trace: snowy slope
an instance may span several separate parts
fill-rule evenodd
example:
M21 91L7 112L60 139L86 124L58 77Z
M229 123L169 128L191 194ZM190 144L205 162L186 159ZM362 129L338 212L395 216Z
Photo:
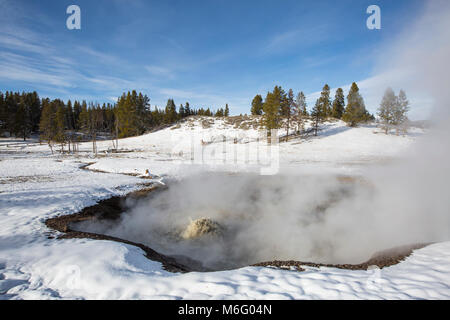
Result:
M47 146L36 144L5 147L7 143L0 144L0 299L71 298L104 299L308 299L373 299L396 298L404 299L433 298L450 299L450 242L435 244L416 251L402 263L382 270L350 271L328 268L309 268L304 272L252 267L229 271L206 273L173 274L162 269L161 264L146 259L141 249L121 243L83 239L62 240L48 239L49 235L57 235L43 224L46 219L57 215L73 213L101 199L135 190L143 179L119 173L144 174L146 169L166 179L183 176L205 168L191 163L186 153L193 145L200 146L203 138L213 145L224 137L232 139L227 144L235 147L234 138L239 137L238 147L254 143L259 133L254 129L240 129L216 119L212 127L203 129L199 122L190 125L186 123L177 128L169 128L139 137L120 140L118 147L134 151L120 154L103 153L111 147L111 141L98 142L102 155L95 159L89 152L91 144L87 143L79 147L83 152L76 156L51 155ZM416 130L406 137L378 134L374 127L348 128L339 122L325 125L319 137L301 141L293 140L280 146L281 166L298 166L328 168L348 173L357 172L355 164L361 165L390 159L409 147L420 133ZM232 163L224 166L234 170L250 170L254 167ZM81 169L81 164L95 162L90 168L106 172L94 172ZM169 141L178 146L175 155ZM192 141L191 132L202 139Z
M252 170L267 163L264 158L270 151L263 133L253 126L256 122L252 120L246 129L228 124L222 119L209 118L212 127L202 128L203 116L196 119L149 134L120 140L118 148L136 151L118 156L109 154L96 160L90 168L109 172L141 174L151 168L153 173L160 175L167 174L182 174L186 170L179 165L197 164L202 166L202 170L210 167L214 170ZM280 143L277 151L281 167L294 166L301 169L311 170L311 166L316 167L349 171L357 170L358 164L377 163L390 160L403 152L423 133L422 129L412 128L407 136L385 135L373 125L362 126L357 128L349 128L341 121L325 123L318 137L311 136L305 139L294 138L287 142ZM97 143L101 154L112 147L112 141L102 141ZM48 147L42 146L28 149L35 151L48 152ZM86 143L80 149L90 153L91 143ZM285 129L279 129L279 137L285 135ZM254 161L258 156L263 158L261 163ZM309 129L312 125L308 122L305 127ZM204 156L199 160L200 154Z

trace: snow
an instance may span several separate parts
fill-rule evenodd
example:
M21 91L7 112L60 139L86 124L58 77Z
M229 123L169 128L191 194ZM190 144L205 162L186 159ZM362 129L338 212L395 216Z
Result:
M117 195L122 195L139 188L139 184L146 181L135 175L144 175L147 170L161 182L174 178L180 178L206 168L189 160L189 151L202 145L199 136L212 143L206 147L214 147L227 136L227 147L235 147L239 155L243 146L253 152L259 132L253 128L246 130L238 129L216 118L211 128L202 128L200 120L137 137L119 140L119 148L133 150L126 153L106 153L112 146L111 141L98 141L99 156L95 157L90 153L91 143L81 144L79 155L52 155L48 146L34 141L30 143L0 141L0 299L249 299L450 299L450 242L438 243L417 250L403 262L381 270L353 271L330 268L318 268L306 267L304 272L257 267L248 267L235 270L205 273L195 272L183 274L166 272L160 263L148 260L141 249L122 243L85 239L54 240L48 238L59 234L45 227L44 220L54 216L73 213L102 199ZM360 167L394 159L416 141L423 132L415 128L406 136L383 135L373 126L348 128L341 122L325 124L320 135L303 141L294 140L280 145L280 164L282 168L293 166L321 171L325 169L347 174L358 174ZM258 166L224 161L220 166L208 165L207 170L231 170L236 171L257 170ZM89 168L101 171L83 170L82 165L91 163ZM225 156L235 149L226 149ZM235 137L240 139L236 145L233 141Z

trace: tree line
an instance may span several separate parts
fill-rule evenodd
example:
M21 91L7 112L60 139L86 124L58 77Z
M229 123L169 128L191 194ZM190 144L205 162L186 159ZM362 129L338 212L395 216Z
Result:
M40 117L41 111L41 102L37 93L36 92L28 93L21 93L7 92L4 94L0 91L0 133L8 132L12 135L26 139L30 134L31 132L35 132L39 130Z
M287 92L280 86L275 86L272 92L268 92L264 100L259 94L254 97L251 104L251 115L262 115L262 124L268 131L269 137L271 129L280 129L283 125L286 129L286 140L289 136L291 128L295 134L301 134L304 130L305 119L312 120L312 132L317 135L321 123L331 118L344 120L348 125L353 127L359 124L375 120L375 117L367 111L363 98L355 81L351 86L346 98L342 88L338 88L335 93L334 99L331 99L331 94L329 85L325 84L318 99L312 109L308 112L305 95L301 90L295 97L292 88ZM381 103L378 113L386 133L387 133L390 127L395 127L399 130L400 125L406 123L409 103L403 90L402 89L397 97L390 87L386 92Z
M196 115L224 117L229 115L229 109L228 105L215 111L210 108L191 108L189 103L182 104L177 108L173 99L168 99L166 108L150 107L150 100L147 95L133 90L122 94L114 104L106 103L102 104L77 100L64 102L60 99L39 98L38 92L0 92L0 134L8 133L13 136L22 138L26 140L33 133L40 133L40 140L46 140L49 144L57 143L69 146L69 152L71 145L75 147L77 142L88 139L93 141L93 148L95 153L96 149L95 142L99 134L122 138L139 135L164 125L169 125L189 116Z

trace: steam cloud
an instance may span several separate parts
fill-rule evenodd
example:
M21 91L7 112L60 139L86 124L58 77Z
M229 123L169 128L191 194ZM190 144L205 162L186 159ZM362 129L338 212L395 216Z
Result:
M421 19L412 22L410 27L380 61L380 69L414 70L414 82L416 90L422 90L433 96L435 104L432 117L433 128L415 144L414 148L400 160L387 166L366 168L363 181L342 182L334 176L316 175L307 176L287 171L277 176L263 177L252 175L198 175L172 185L168 189L139 204L124 216L120 224L113 226L95 226L110 234L147 244L155 249L171 254L183 254L202 261L208 266L213 268L238 266L275 259L290 259L335 263L357 263L365 260L376 251L401 245L426 242L447 241L450 235L450 145L448 140L450 136L450 69L450 1L428 1ZM174 231L185 228L189 220L207 216L222 225L229 231L221 240L212 240L208 237L194 241L176 241L171 238Z

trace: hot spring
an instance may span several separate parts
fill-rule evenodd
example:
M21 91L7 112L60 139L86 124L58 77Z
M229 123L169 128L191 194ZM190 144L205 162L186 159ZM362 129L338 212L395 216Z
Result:
M126 210L115 220L93 220L78 222L71 225L74 230L108 235L145 245L163 254L177 258L182 262L184 257L195 260L208 270L227 270L266 261L281 260L292 260L336 264L350 263L354 264L366 261L377 251L400 245L416 243L425 239L414 232L417 221L409 219L410 226L405 224L407 215L397 213L397 218L389 217L393 211L381 209L385 207L378 195L377 186L364 179L329 175L287 175L265 176L249 174L216 174L195 175L179 181L170 182L167 188L160 188L141 199L126 199Z

